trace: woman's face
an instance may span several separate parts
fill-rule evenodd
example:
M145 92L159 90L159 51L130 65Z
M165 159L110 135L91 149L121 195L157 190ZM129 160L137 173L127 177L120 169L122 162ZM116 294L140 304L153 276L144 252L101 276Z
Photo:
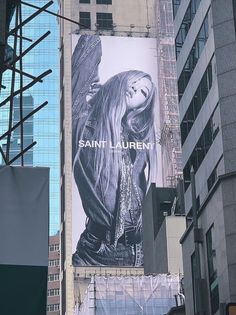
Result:
M149 78L145 77L144 77L140 79L131 83L131 84L126 92L126 100L128 108L130 109L138 107L144 103L149 96L151 92L152 88L152 83Z

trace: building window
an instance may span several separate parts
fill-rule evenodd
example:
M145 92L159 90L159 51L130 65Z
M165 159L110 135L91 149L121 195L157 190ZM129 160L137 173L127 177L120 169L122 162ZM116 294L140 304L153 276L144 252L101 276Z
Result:
M59 304L51 304L47 305L47 312L53 312L61 310L60 309L60 308Z
M49 274L48 277L48 281L50 282L55 281L59 281L59 274Z
M185 166L183 171L184 177L184 183L185 191L186 191L190 183L190 174L191 166L193 166L195 173L196 173L202 162L213 142L219 130L220 119L219 116L219 110L218 105L210 118L199 139L190 157Z
M80 12L79 15L80 24L81 24L83 25L79 27L83 28L91 28L91 21L90 12Z
M56 288L52 289L48 289L48 296L59 296L60 292L59 288Z
M207 184L208 190L209 192L210 190L213 186L217 179L217 171L215 167L211 174L207 180Z
M113 28L113 24L112 13L97 13L97 27L98 29L102 29L106 30L107 29L111 29Z
M209 287L210 291L211 307L211 314L215 314L219 308L219 294L218 281L216 263L216 252L214 240L214 225L212 225L210 229L208 231L206 235L207 255L208 272L209 276Z
M207 41L209 35L208 28L208 12L199 31L199 32L194 43L181 74L178 81L178 87L179 101L180 101L184 93L192 74L196 66L204 47Z
M59 251L60 247L59 249L59 244L53 244L49 245L49 250L50 252Z
M108 4L106 5L111 4L112 4L112 0L96 0L96 4Z
M194 18L201 0L191 0L185 14L181 25L178 33L176 37L175 43L176 51L176 59L177 59L180 53L182 47L187 36L189 30L191 26L192 22Z
M52 266L59 266L59 259L51 259L53 260L49 260L49 264L50 268Z
M195 93L193 97L185 115L182 121L180 126L181 128L181 139L182 145L183 145L199 113L212 86L213 79L213 72L212 74L213 66L213 58L212 58L205 72Z
M90 0L81 0L78 2L88 4L90 3Z
M173 15L175 18L178 9L180 5L181 1L182 0L172 0L173 10Z

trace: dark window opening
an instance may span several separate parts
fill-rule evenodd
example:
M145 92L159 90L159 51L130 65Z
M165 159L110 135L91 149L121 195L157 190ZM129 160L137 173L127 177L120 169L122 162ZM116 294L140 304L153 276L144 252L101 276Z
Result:
M208 191L210 191L210 190L213 186L217 180L218 176L217 171L217 169L221 159L219 159L219 160L211 173L208 179L207 178L207 183ZM213 136L214 138L214 133Z
M205 157L214 140L214 138L218 132L219 130L219 112L216 106L216 109L210 118L199 139L190 157L185 166L183 172L184 178L184 182L185 192L189 186L190 182L190 174L191 166L193 166L195 173L196 173Z
M183 20L178 33L176 37L175 43L176 49L176 60L178 57L180 52L186 38L189 30L191 26L192 22L194 18L201 0L192 0L189 5L184 16Z
M112 29L113 27L113 22L112 13L97 13L97 28L100 29L104 29L104 30L108 29Z
M215 168L207 180L207 184L208 190L209 192L210 190L213 186L216 181L217 177L217 173Z
M96 4L108 4L106 5L111 4L112 4L112 0L96 0Z
M191 208L186 217L186 228L188 228L193 221L193 217L192 208Z
M84 25L79 27L83 28L91 28L91 21L90 12L80 12L79 15L80 20L80 24Z
M179 101L181 100L183 93L184 93L189 81L198 61L209 36L208 31L208 13L207 13L200 30L197 36L189 55L178 81L178 87Z
M181 139L182 145L183 145L201 109L207 97L212 86L212 66L213 60L212 58L206 70L194 95L183 119L181 123Z

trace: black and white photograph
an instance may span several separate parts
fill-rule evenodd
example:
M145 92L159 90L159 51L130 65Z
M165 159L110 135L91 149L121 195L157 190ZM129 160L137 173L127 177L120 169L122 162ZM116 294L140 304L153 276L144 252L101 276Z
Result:
M73 35L72 40L73 49L72 62L72 153L73 171L72 240L72 260L73 266L143 266L142 235L142 205L149 186L151 182L158 182L158 175L157 164L158 159L157 126L158 122L156 42L149 38L130 38L81 35Z

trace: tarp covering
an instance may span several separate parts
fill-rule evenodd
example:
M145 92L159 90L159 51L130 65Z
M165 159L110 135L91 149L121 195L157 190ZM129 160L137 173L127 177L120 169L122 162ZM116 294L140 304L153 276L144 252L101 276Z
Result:
M42 266L47 267L48 263L48 228L49 224L48 220L49 212L49 169L39 167L35 168L31 167L13 167L5 166L0 168L0 258L0 265L5 265Z
M112 277L93 276L89 285L83 302L80 306L76 304L75 315L137 315L141 314L150 315L164 315L174 306L176 306L175 297L179 291L179 275L171 275L161 274L156 276L146 276Z
M47 292L48 260L48 225L49 203L49 168L13 167L5 166L0 168L0 274L0 314L5 315L21 314L26 315L41 315L46 314Z

